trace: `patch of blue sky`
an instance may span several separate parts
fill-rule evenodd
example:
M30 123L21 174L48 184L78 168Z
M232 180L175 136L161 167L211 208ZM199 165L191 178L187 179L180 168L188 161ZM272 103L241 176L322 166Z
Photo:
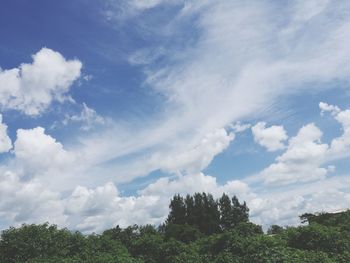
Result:
M276 153L269 153L263 148L255 143L250 130L247 130L242 133L237 134L235 139L225 151L216 156L209 166L204 171L205 174L213 175L217 176L217 180L221 185L231 180L240 180L256 174L272 162L280 151Z

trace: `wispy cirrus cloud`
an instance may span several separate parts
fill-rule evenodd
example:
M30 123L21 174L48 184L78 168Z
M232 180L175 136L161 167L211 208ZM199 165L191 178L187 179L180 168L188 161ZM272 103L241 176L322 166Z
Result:
M348 36L350 21L343 13L350 8L346 1L336 2L328 1L307 3L302 1L294 1L282 6L277 3L257 1L249 4L238 1L183 1L175 3L174 15L161 26L157 25L158 32L179 32L196 32L196 37L190 39L188 45L166 45L167 41L162 41L159 48L163 49L161 66L149 59L143 68L146 76L144 85L164 97L164 102L157 116L149 119L143 118L132 124L118 123L113 131L109 130L98 138L83 139L87 148L92 147L96 149L94 156L102 160L112 162L124 155L137 154L137 158L128 160L130 166L138 166L141 159L145 166L145 174L161 166L150 168L149 161L152 155L167 156L177 153L181 149L186 152L199 143L205 136L236 121L262 117L270 112L272 116L275 107L282 98L312 90L319 91L327 89L329 82L341 79L345 80L350 73ZM160 21L146 20L149 8L138 8L142 15L140 30L145 29L145 35L154 36L147 29ZM154 13L163 5L174 6L174 1L156 1L150 4ZM110 133L116 134L120 138L109 143ZM161 39L170 41L172 34L163 34ZM137 16L132 16L134 23L138 25ZM130 172L130 180L135 177L135 173ZM334 19L335 14L340 14L339 19ZM118 172L118 164L114 168ZM276 12L282 15L276 17ZM134 8L138 6L131 3Z

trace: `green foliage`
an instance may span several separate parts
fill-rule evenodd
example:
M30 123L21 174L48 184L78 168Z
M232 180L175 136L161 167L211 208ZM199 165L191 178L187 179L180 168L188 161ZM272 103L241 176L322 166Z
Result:
M165 240L168 240L172 238L181 241L185 243L189 243L194 241L204 236L198 229L197 227L191 225L185 224L181 225L175 224L169 224L165 226Z
M267 232L267 234L272 235L278 234L282 233L284 229L282 229L284 228L278 225L271 225Z
M196 227L201 232L207 235L218 233L231 228L235 227L242 222L248 222L249 214L248 215L249 210L245 202L241 204L235 195L231 200L228 195L224 194L222 196L219 200L215 200L211 194L201 193L197 193L192 196L188 195L184 198L179 195L175 195L171 201L169 206L170 210L168 217L166 221L166 225L188 225Z
M60 230L54 225L50 225L46 223L41 225L23 225L19 228L11 228L2 232L0 244L0 262L4 262L8 263L15 262L29 262L34 263L45 262L60 262L64 263L73 262L84 262L88 263L99 262L137 262L131 258L127 249L122 245L120 241L113 240L107 236L95 236L97 235L84 236L78 232L72 233L65 229Z
M167 220L167 223L176 224L185 224L187 220L186 219L186 206L183 197L182 197L179 195L175 195L171 201L169 206L170 210Z
M283 228L276 225L270 227L267 234L263 233L261 226L248 222L248 208L244 202L240 203L235 196L231 199L225 194L217 201L209 194L202 193L191 196L189 195L184 198L178 195L173 198L170 205L170 212L165 224L157 228L151 225L139 226L135 225L123 229L118 226L105 231L101 234L84 235L78 232L71 232L66 229L59 229L54 225L45 224L39 225L23 225L18 228L10 228L2 232L0 242L0 263L106 263L253 263L332 263L336 262L345 263L350 262L350 228L349 211L336 214L303 214L300 219L310 224L305 226Z
M314 224L314 223L326 226L337 226L345 228L349 231L349 226L348 222L350 221L350 210L345 211L337 213L324 213L326 212L318 213L314 214L306 213L300 216L302 223L306 223L307 222L310 224Z
M329 227L321 225L315 223L308 226L301 226L297 228L289 228L285 231L284 236L287 241L289 246L294 248L306 250L310 250L321 251L328 253L343 253L350 250L350 233L341 231L340 227Z
M231 201L228 195L224 194L223 194L221 198L219 199L220 217L220 224L221 228L225 230L231 228L233 225L233 219L232 206Z
M14 262L24 262L31 258L46 256L65 256L72 252L70 248L70 241L69 237L71 236L70 232L65 229L59 231L55 225L50 226L46 223L41 225L23 225L19 228L11 228L2 232L0 245L1 253L1 259L9 263Z

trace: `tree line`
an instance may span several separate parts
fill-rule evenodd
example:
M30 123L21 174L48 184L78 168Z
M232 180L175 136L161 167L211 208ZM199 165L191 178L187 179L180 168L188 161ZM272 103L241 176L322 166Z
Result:
M235 195L231 200L229 196L224 193L220 199L215 200L211 194L201 193L197 193L192 196L188 195L184 198L179 195L175 195L171 201L169 206L170 210L166 223L167 226L172 225L188 225L193 226L198 229L202 233L208 235L221 232L234 227L243 222L248 222L249 216L249 210L245 202L241 204Z
M249 221L249 210L245 202L240 202L234 195L231 199L226 193L216 200L211 194L203 193L184 196L176 195L170 201L168 217L162 225L156 227L151 225L139 226L135 225L124 228L117 226L100 234L84 235L77 231L70 231L66 229L60 229L48 223L37 225L23 225L18 228L11 227L1 232L0 245L0 262L12 263L16 262L37 263L113 263L117 262L128 263L243 263L275 262L312 263L350 262L350 210L336 214L305 214L300 217L305 224L297 227L271 226L267 234L262 231L262 227Z

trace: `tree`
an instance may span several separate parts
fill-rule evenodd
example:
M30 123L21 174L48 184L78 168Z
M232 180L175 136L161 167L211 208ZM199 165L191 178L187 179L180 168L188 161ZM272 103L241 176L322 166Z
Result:
M194 199L191 195L187 195L185 199L186 215L186 220L187 224L192 225L196 224L195 223L194 206Z
M230 228L232 227L233 219L233 214L231 202L229 196L224 193L223 193L222 197L219 199L220 217L220 223L221 229L225 230Z
M164 232L165 236L165 240L169 240L172 238L182 242L187 243L187 244L196 240L202 237L203 237L203 235L198 229L196 226L185 224L181 225L175 224L169 224L165 226L165 230Z
M167 223L178 224L185 224L186 222L186 207L184 201L184 199L179 195L175 195L171 201L169 206L170 210L167 220L166 219Z
M220 213L218 209L218 205L211 194L201 193L195 193L193 198L194 200L193 210L191 213L193 220L193 225L197 226L199 230L203 233L207 234L211 234L216 233L220 231Z
M211 234L220 232L220 212L218 207L218 203L216 202L211 194L207 194L203 193L204 209L204 216L203 220L205 223L203 227L203 232L210 235Z
M278 234L282 233L284 229L282 229L284 228L278 225L271 225L267 232L267 234L272 235Z
M232 201L232 225L235 226L242 222L248 222L249 218L249 209L247 206L245 200L241 205L236 196L233 196Z

